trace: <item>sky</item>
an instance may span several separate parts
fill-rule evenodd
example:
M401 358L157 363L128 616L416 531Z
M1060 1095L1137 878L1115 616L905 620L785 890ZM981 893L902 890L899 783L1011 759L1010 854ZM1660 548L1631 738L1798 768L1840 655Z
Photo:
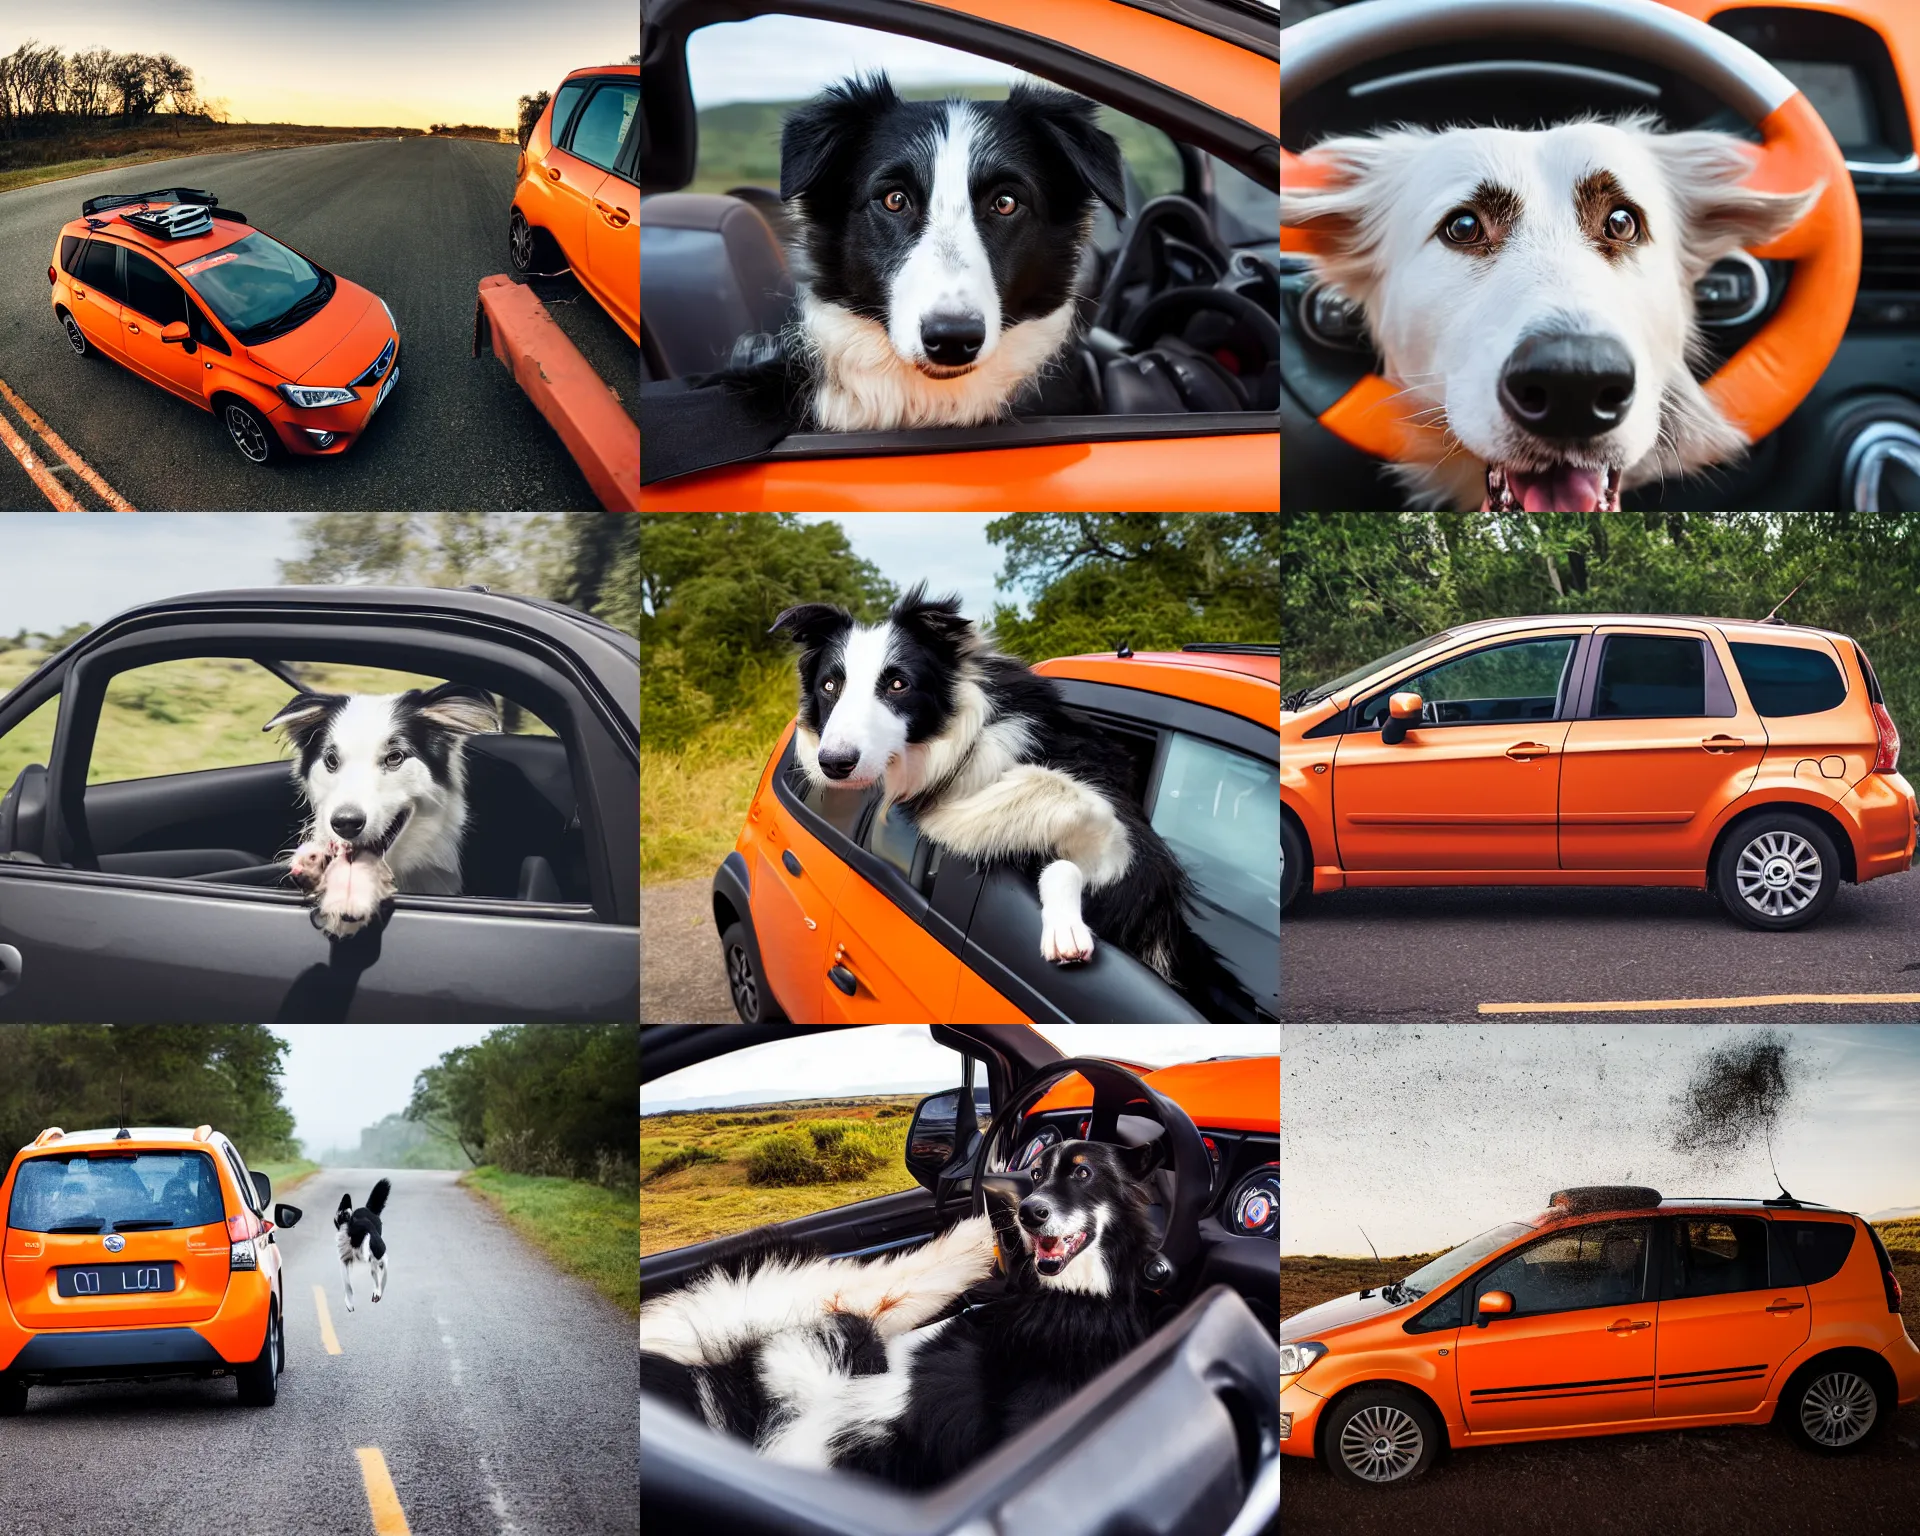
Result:
M415 1076L450 1050L479 1042L495 1025L275 1025L272 1032L292 1047L283 1059L282 1098L295 1115L295 1133L310 1158L337 1147L345 1149L357 1146L361 1129L404 1109L410 1100Z
M666 1075L642 1086L642 1110L701 1107L716 1102L771 1102L867 1092L931 1092L958 1083L956 1053L932 1041L925 1026L873 1026L804 1036L739 1051ZM1276 1030L1260 1025L1049 1025L1039 1031L1067 1055L1112 1055L1154 1066L1221 1055L1271 1054L1276 1048Z
M1707 1050L1745 1039L1759 1026L1468 1025L1450 1026L1284 1026L1282 1038L1282 1253L1365 1255L1368 1237L1383 1256L1447 1249L1497 1224L1539 1212L1554 1189L1581 1184L1634 1183L1677 1195L1761 1198L1776 1194L1763 1145L1718 1162L1676 1154L1669 1141L1674 1100ZM1771 1141L1781 1181L1796 1197L1866 1214L1920 1204L1920 1025L1800 1026L1784 1030L1806 1073Z
M986 528L997 514L907 512L899 513L800 513L804 522L833 521L842 526L855 553L868 560L903 590L924 578L934 596L958 590L966 616L985 622L998 601L1021 606L1021 594L1016 590L997 591L993 582L1003 563L1001 551L987 541Z
M234 121L425 127L439 121L514 128L519 95L553 89L570 69L626 60L639 52L639 9L632 0L546 0L532 7L521 0L330 0L320 5L283 0L91 0L83 5L8 7L8 16L24 19L0 26L0 54L30 38L71 52L92 47L172 55L194 71L203 98L225 100Z

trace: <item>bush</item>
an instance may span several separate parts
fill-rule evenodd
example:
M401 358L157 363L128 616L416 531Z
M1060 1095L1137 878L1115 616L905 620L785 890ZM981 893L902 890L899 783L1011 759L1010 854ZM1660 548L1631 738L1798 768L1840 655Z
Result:
M791 1126L756 1140L749 1148L747 1161L749 1182L758 1185L796 1185L857 1181L870 1175L882 1162L882 1151L862 1124L845 1120L826 1120Z
M687 1146L674 1148L649 1171L648 1179L657 1179L700 1163L717 1163L723 1160L719 1153L704 1147Z
M756 1115L717 1116L713 1124L717 1127L764 1125L785 1122L793 1117L782 1113L767 1113Z
M874 1116L875 1120L894 1118L908 1115L911 1111L895 1106L887 1106L879 1109Z

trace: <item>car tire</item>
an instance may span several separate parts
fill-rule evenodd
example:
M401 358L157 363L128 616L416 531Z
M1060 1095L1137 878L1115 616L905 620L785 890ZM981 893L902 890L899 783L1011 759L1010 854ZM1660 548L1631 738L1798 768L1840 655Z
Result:
M1440 1448L1442 1429L1430 1408L1415 1395L1394 1387L1363 1388L1340 1399L1329 1413L1322 1432L1325 1464L1336 1479L1351 1486L1370 1489L1407 1484L1425 1473Z
M1713 885L1724 909L1750 928L1774 931L1794 930L1815 921L1833 901L1841 876L1840 856L1829 833L1810 817L1789 811L1763 813L1739 824L1724 838L1714 860Z
M1791 1438L1804 1449L1819 1455L1848 1455L1872 1443L1895 1412L1895 1399L1882 1375L1863 1360L1842 1356L1813 1361L1796 1373L1781 1395L1775 1422L1783 1422Z
M252 405L228 395L217 402L216 411L222 425L235 449L248 463L266 466L279 457L282 449L272 425Z
M94 350L71 313L63 309L59 313L71 350L76 357L85 358L94 356Z
M8 1379L0 1378L0 1417L20 1416L25 1410L29 1389L27 1385Z
M735 1008L741 1022L752 1024L789 1022L767 984L756 959L755 948L743 923L736 921L727 927L722 936L722 946L729 988Z
M1297 911L1311 894L1312 884L1311 856L1306 841L1291 820L1283 816L1281 823L1281 908L1282 912Z
M528 222L516 205L510 212L509 229L509 264L514 275L522 279L538 276L556 276L570 269L570 264L549 232Z
M240 1404L252 1407L267 1407L275 1404L280 1364L284 1351L284 1331L278 1307L271 1306L267 1331L259 1356L252 1362L242 1367L235 1374Z

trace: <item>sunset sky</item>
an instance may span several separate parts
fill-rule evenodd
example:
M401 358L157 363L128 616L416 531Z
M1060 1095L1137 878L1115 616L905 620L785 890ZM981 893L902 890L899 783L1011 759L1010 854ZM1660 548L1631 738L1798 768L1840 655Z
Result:
M71 52L99 45L122 51L171 54L194 71L204 98L225 101L234 120L421 127L442 121L512 128L520 94L552 89L569 69L625 60L639 51L638 9L633 0L551 0L532 6L521 0L236 0L78 0L68 5L32 8L31 24L10 19L0 27L0 55L31 39ZM9 7L9 18L24 16L26 7Z

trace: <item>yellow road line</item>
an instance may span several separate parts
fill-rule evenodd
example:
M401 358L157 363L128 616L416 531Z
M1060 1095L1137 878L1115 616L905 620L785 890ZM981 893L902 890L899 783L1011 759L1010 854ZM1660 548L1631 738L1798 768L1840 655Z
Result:
M322 1285L315 1283L313 1290L324 1348L330 1355L338 1355L342 1353L341 1347L333 1326Z
M376 1536L410 1536L410 1530L382 1453L378 1448L367 1447L356 1450L362 1473Z
M36 486L58 512L77 512L83 510L80 504L54 477L45 464L4 416L0 416L0 438Z
M1869 1006L1901 1004L1920 1004L1920 993L1786 994L1704 998L1568 1002L1481 1003L1477 1008L1480 1014L1511 1014L1597 1012L1643 1012L1814 1005Z
M29 406L0 378L0 393L17 411L29 427L115 511L132 512L136 510L117 493Z

